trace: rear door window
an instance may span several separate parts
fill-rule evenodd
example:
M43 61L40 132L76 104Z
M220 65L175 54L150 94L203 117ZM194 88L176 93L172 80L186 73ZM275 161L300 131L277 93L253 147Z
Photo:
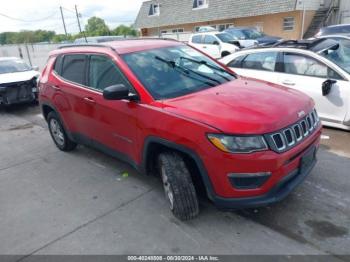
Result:
M315 59L301 54L291 53L285 53L284 56L284 72L290 74L309 76L325 78L327 78L328 74L328 70L327 66L321 63Z
M270 71L272 72L275 71L276 64L277 60L278 52L261 52L257 53L254 53L247 56L242 63L242 68L257 70Z
M62 55L61 55L57 57L55 63L54 67L54 71L59 74L60 74L62 66Z
M78 54L74 55L65 55L63 59L63 62L62 71L60 75L65 79L72 82L83 85L85 85L85 72L87 60L87 55L81 54Z

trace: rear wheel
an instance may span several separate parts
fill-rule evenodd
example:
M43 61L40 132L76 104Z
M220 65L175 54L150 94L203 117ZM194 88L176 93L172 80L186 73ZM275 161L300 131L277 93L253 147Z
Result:
M186 165L184 161L180 155L174 152L168 152L164 153L161 153L158 158L158 163L159 171L161 176L166 197L169 203L170 208L174 215L181 220L188 220L193 218L197 216L199 212L199 208L198 201L194 185L193 184L189 170Z
M71 151L75 149L77 145L74 141L70 140L67 135L59 118L55 112L50 112L48 115L47 119L50 133L53 140L57 147L61 150L66 152Z

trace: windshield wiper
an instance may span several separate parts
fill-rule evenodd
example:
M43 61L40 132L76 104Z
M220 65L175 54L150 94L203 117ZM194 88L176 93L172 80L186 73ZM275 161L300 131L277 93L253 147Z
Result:
M175 69L176 68L178 68L185 72L188 77L190 72L199 76L203 78L205 78L211 81L215 82L219 84L222 84L222 82L218 80L190 69L179 65L174 61L170 60L157 56L155 56L156 59L165 63L169 66ZM203 80L197 79L199 78L195 78L193 79L199 80L203 82ZM205 81L204 81L205 83L210 83Z
M181 56L180 59L182 60L186 60L199 64L205 65L210 68L226 73L232 76L237 77L234 74L224 69L217 66L212 65L207 62L204 60L198 60L187 57ZM228 78L227 80L229 80Z
M179 72L187 77L204 83L212 87L214 87L217 85L212 82L206 81L202 79L195 77L189 75L189 70L183 67L176 65L175 61L168 60L160 57L159 56L155 56L155 60L156 59L165 63L170 67Z

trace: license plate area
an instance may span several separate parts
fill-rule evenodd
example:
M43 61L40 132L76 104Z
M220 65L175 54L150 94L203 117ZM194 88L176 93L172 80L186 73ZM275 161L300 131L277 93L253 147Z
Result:
M313 147L307 151L302 157L300 163L300 173L302 173L310 167L314 162L316 158L316 147Z

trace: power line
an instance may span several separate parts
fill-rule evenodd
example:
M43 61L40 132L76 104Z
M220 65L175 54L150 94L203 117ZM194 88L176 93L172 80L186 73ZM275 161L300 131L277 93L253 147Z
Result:
M75 11L64 7L62 6L63 9L74 14L75 14Z
M31 23L40 22L45 20L52 19L52 16L56 14L58 12L56 11L52 13L48 16L43 18L32 20L26 20L18 18L13 17L2 13L0 13L0 16L2 16L9 19L23 22L27 23Z

